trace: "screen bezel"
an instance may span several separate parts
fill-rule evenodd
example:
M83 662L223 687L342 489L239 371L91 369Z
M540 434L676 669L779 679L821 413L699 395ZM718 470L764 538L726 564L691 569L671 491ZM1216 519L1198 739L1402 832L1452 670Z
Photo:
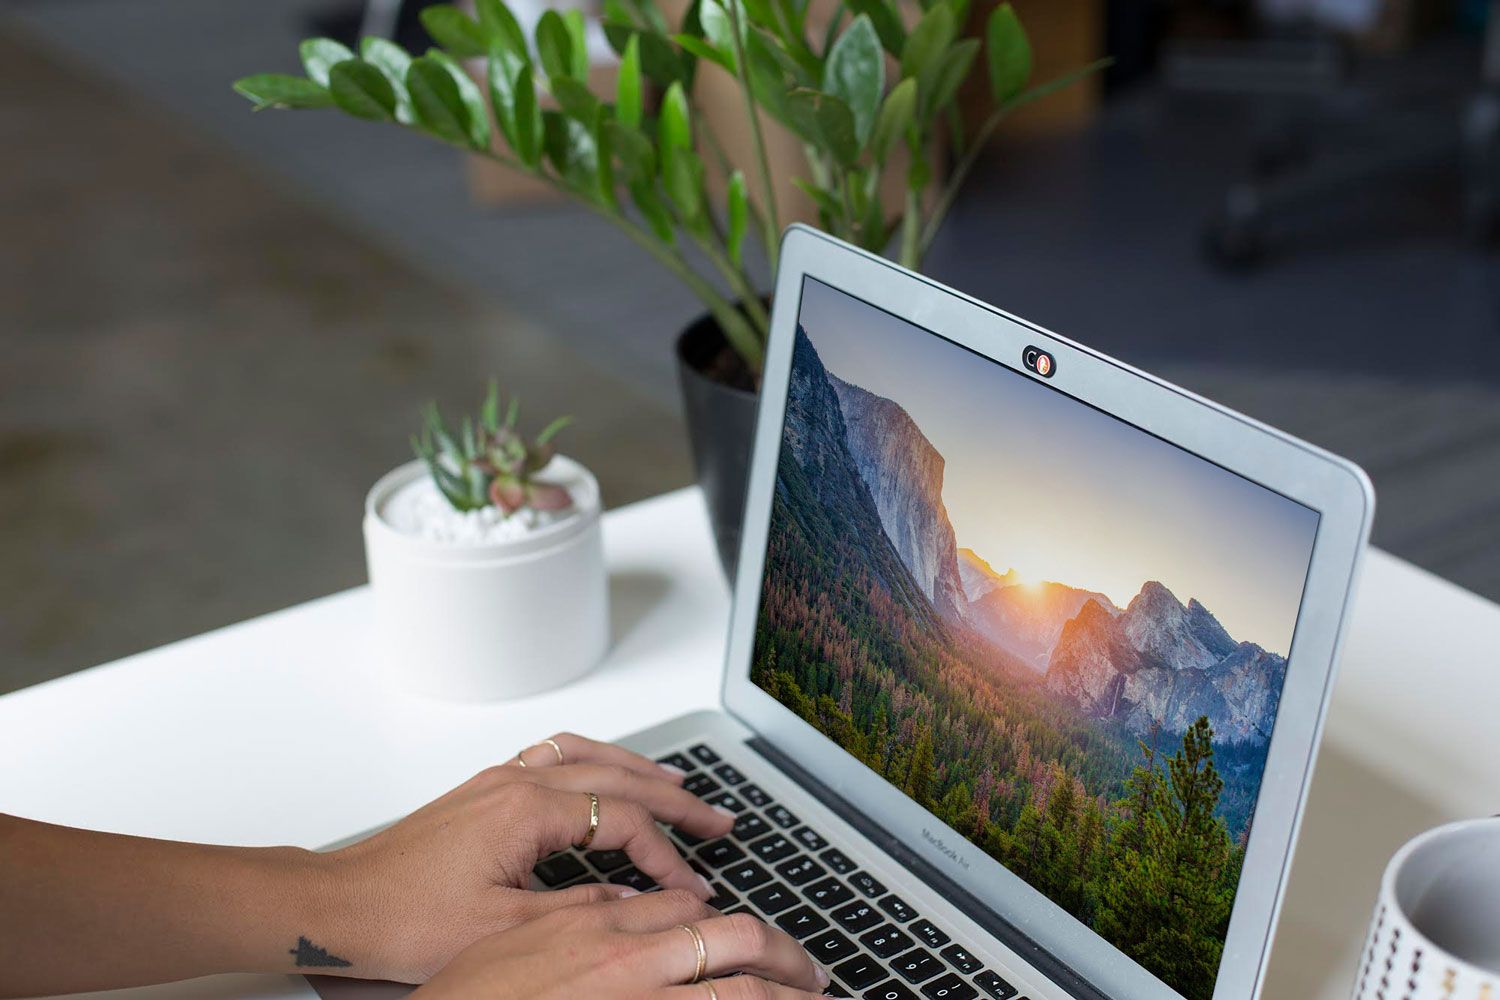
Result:
M1031 379L1019 360L1027 345L1051 352L1057 367L1044 384L1319 512L1319 524L1288 659L1288 668L1213 1000L1254 996L1263 975L1333 676L1335 659L1373 509L1373 490L1358 466L804 226L792 226L783 240L751 462L724 675L724 707L907 846L1107 995L1152 1000L1180 1000L1181 996L981 850L940 851L931 838L963 846L969 842L749 681L795 329L805 277L816 279Z

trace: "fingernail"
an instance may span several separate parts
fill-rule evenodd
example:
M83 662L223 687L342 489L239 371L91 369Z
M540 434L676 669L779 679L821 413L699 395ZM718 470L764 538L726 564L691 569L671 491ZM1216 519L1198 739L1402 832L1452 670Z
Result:
M714 805L711 807L715 812L732 819L736 819L737 817L735 812L725 806L719 805Z
M619 892L617 898L622 899L634 896L639 895L639 891L626 887Z
M701 885L706 898L712 898L714 893L707 879L700 875L699 874L698 879Z
M687 773L682 769L670 764L663 763L658 765L662 771L675 778L681 778Z
M828 972L820 965L814 962L815 976L820 988L828 987L830 981L830 977Z

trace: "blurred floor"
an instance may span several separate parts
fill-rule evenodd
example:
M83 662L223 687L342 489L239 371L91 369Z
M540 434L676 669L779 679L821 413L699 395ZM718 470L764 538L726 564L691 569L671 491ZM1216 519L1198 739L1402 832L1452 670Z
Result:
M250 114L226 83L249 71L296 69L295 42L305 31L311 0L203 3L199 0L33 0L8 7L14 30L67 63L0 64L5 115L35 117L29 163L10 163L82 205L108 188L110 209L205 225L217 212L243 213L261 245L239 258L221 246L192 255L199 275L162 287L161 262L143 256L135 272L100 258L85 279L69 278L79 302L58 304L50 271L95 255L85 235L104 224L96 210L47 235L51 256L11 246L33 274L32 323L57 325L109 289L156 281L133 300L135 310L174 309L184 337L214 323L219 300L245 285L246 308L265 309L254 283L267 269L282 277L280 309L295 313L297 333L279 348L309 351L305 376L281 357L258 372L290 400L321 378L357 382L359 358L385 334L430 357L431 371L405 374L402 396L342 388L358 406L372 456L365 466L321 451L294 470L308 492L341 491L339 500L249 512L253 525L225 539L225 519L211 509L198 515L218 561L241 577L216 608L192 588L192 547L155 571L181 605L144 615L158 624L131 630L138 595L112 587L51 632L86 631L101 645L55 656L31 675L88 664L116 638L116 651L151 644L358 579L358 543L345 507L381 468L399 459L414 401L433 393L460 399L494 353L524 342L532 360L573 349L619 377L598 393L559 377L557 396L606 415L630 385L640 426L628 430L631 462L606 454L649 493L685 480L670 352L671 339L696 306L674 282L600 221L563 204L477 213L468 202L457 158L423 139L327 114ZM1244 123L1216 107L1173 104L1147 91L1111 106L1098 127L1081 136L1007 147L979 169L928 262L935 277L1351 457L1371 470L1380 497L1376 542L1438 573L1500 600L1500 263L1463 247L1453 175L1434 171L1337 199L1290 220L1279 255L1260 273L1224 276L1197 255L1197 229L1247 159ZM77 541L28 529L88 491L36 492L20 524L40 565L0 581L18 594L49 574L64 582L25 604L43 620L70 592L94 562L88 547L173 529L145 506ZM169 166L180 145L234 177L183 209ZM87 128L61 126L36 106L54 99L59 77L108 105ZM231 399L248 394L234 338L223 338L201 356L224 371L217 391ZM351 430L329 425L327 399L299 395L297 431L331 437ZM68 170L130 150L152 161L132 178L104 166L63 183ZM257 561L262 536L308 552L300 572ZM294 431L243 428L247 468ZM177 436L193 404L174 383L156 404L178 407L161 425ZM0 428L34 418L42 403L17 403L0 401ZM310 554L321 547L348 559L336 582ZM111 120L125 106L148 118L145 132ZM192 504L213 491L182 481L171 492ZM0 658L21 647L10 625L0 635ZM530 386L541 364L515 366L516 382ZM102 323L122 308L106 299L92 307ZM79 396L60 393L45 406L71 410ZM94 426L93 413L70 413L66 426ZM335 302L323 297L332 272L343 292ZM347 523L349 535L327 540L327 526ZM345 249L332 256L320 241L338 239Z
M360 522L363 493L380 474L410 457L407 442L424 400L437 396L452 409L477 405L487 372L520 389L533 423L570 411L579 421L559 441L598 473L608 503L628 502L689 481L682 427L672 410L492 301L419 272L323 215L291 200L217 146L124 94L67 69L10 35L0 34L0 131L10 152L0 159L0 651L0 692L361 583L364 577Z

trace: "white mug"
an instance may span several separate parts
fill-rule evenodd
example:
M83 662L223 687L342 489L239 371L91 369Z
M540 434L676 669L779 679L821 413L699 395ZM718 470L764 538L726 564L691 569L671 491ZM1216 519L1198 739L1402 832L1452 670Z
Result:
M1457 822L1428 831L1411 840L1394 855L1385 872L1355 984L1353 1000L1500 1000L1500 821L1499 817Z

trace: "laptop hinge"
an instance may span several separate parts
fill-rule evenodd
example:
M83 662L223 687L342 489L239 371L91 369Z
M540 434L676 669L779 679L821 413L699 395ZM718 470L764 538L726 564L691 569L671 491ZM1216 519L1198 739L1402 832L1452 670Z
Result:
M763 738L755 737L745 740L748 746L867 838L949 903L954 906L1030 964L1037 972L1077 1000L1112 1000L1109 996L1087 981L1070 967L1028 937L1012 924L939 870L907 848L904 844Z

